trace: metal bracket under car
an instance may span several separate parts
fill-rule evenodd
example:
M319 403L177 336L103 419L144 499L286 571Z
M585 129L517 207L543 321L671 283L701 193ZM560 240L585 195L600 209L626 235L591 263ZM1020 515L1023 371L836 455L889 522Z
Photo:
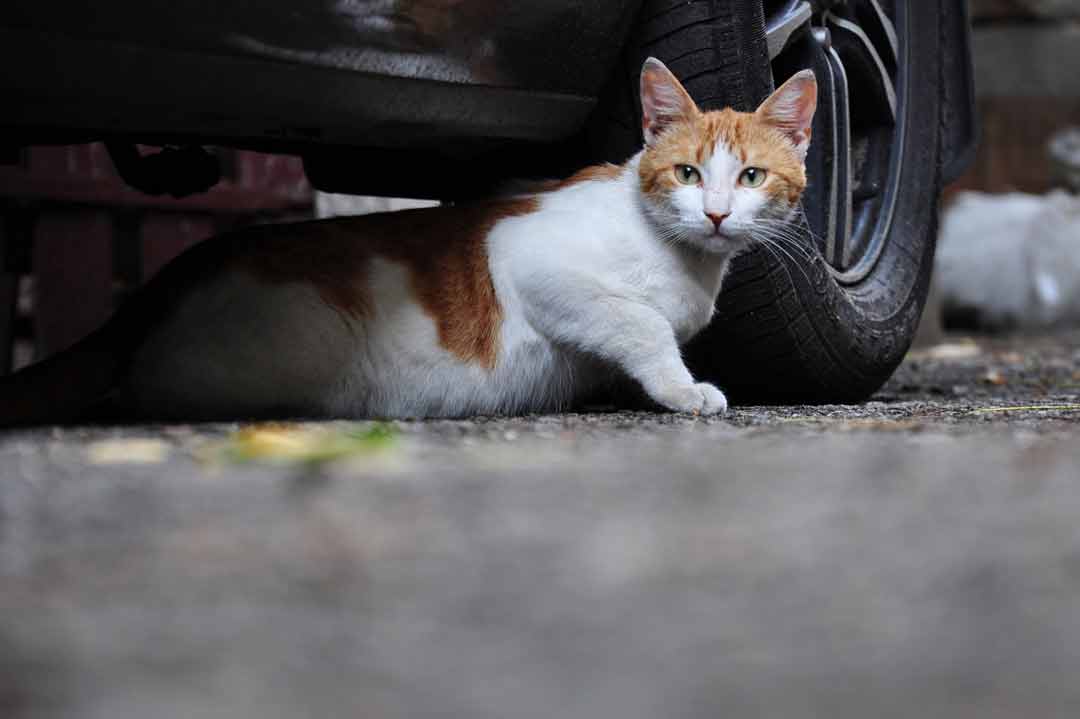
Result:
M956 180L973 161L978 137L974 93L974 76L971 53L971 30L968 0L944 0L940 28L941 35L943 87L941 134L942 177L945 183ZM828 13L829 8L842 4L842 0L785 0L770 16L766 28L766 38L770 59L775 59L799 31L808 24L814 11ZM879 14L881 8L874 2ZM892 37L894 48L897 40ZM843 25L843 21L833 21Z
M942 168L943 182L947 183L956 180L973 161L978 142L978 130L974 94L974 74L971 47L971 29L970 14L967 0L954 0L945 3L941 25L943 56L943 92L941 134Z

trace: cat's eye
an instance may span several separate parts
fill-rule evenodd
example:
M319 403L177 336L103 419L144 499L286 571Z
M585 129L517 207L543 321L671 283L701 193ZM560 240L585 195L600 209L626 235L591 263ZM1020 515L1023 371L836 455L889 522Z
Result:
M738 179L739 184L745 187L754 188L761 186L765 179L767 174L764 169L753 167L747 167L740 175Z
M699 171L691 165L679 164L674 169L677 180L681 183L687 185L693 185L698 184L701 180L701 176Z

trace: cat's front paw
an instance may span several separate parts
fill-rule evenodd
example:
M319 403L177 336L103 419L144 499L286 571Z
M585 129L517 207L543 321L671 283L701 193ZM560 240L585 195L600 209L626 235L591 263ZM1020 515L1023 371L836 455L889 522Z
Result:
M708 383L697 383L682 385L670 385L660 388L652 394L652 398L661 405L671 410L678 412L706 415L711 415L725 412L727 408L727 401L725 395L716 387Z
M695 385L702 393L705 401L701 411L702 415L722 414L726 412L728 407L727 399L723 392L712 384L702 382Z

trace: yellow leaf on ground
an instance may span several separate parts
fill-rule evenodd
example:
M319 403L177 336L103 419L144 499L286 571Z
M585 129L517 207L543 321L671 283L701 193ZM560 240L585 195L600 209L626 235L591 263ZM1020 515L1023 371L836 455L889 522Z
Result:
M270 423L248 426L236 432L220 447L219 455L226 459L239 462L252 461L319 463L365 454L388 447L396 438L392 428L382 423L339 424L290 424Z

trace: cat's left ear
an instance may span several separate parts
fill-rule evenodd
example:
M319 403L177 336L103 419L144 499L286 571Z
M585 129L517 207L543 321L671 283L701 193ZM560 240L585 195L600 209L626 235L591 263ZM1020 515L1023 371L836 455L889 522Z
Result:
M640 80L640 91L642 106L642 127L646 145L652 144L665 128L675 122L689 120L699 113L697 106L678 80L662 62L650 56L643 65Z
M782 131L793 143L801 158L805 160L811 137L811 125L817 102L817 85L815 76L811 70L807 69L797 73L789 79L759 106L756 113L762 120Z

